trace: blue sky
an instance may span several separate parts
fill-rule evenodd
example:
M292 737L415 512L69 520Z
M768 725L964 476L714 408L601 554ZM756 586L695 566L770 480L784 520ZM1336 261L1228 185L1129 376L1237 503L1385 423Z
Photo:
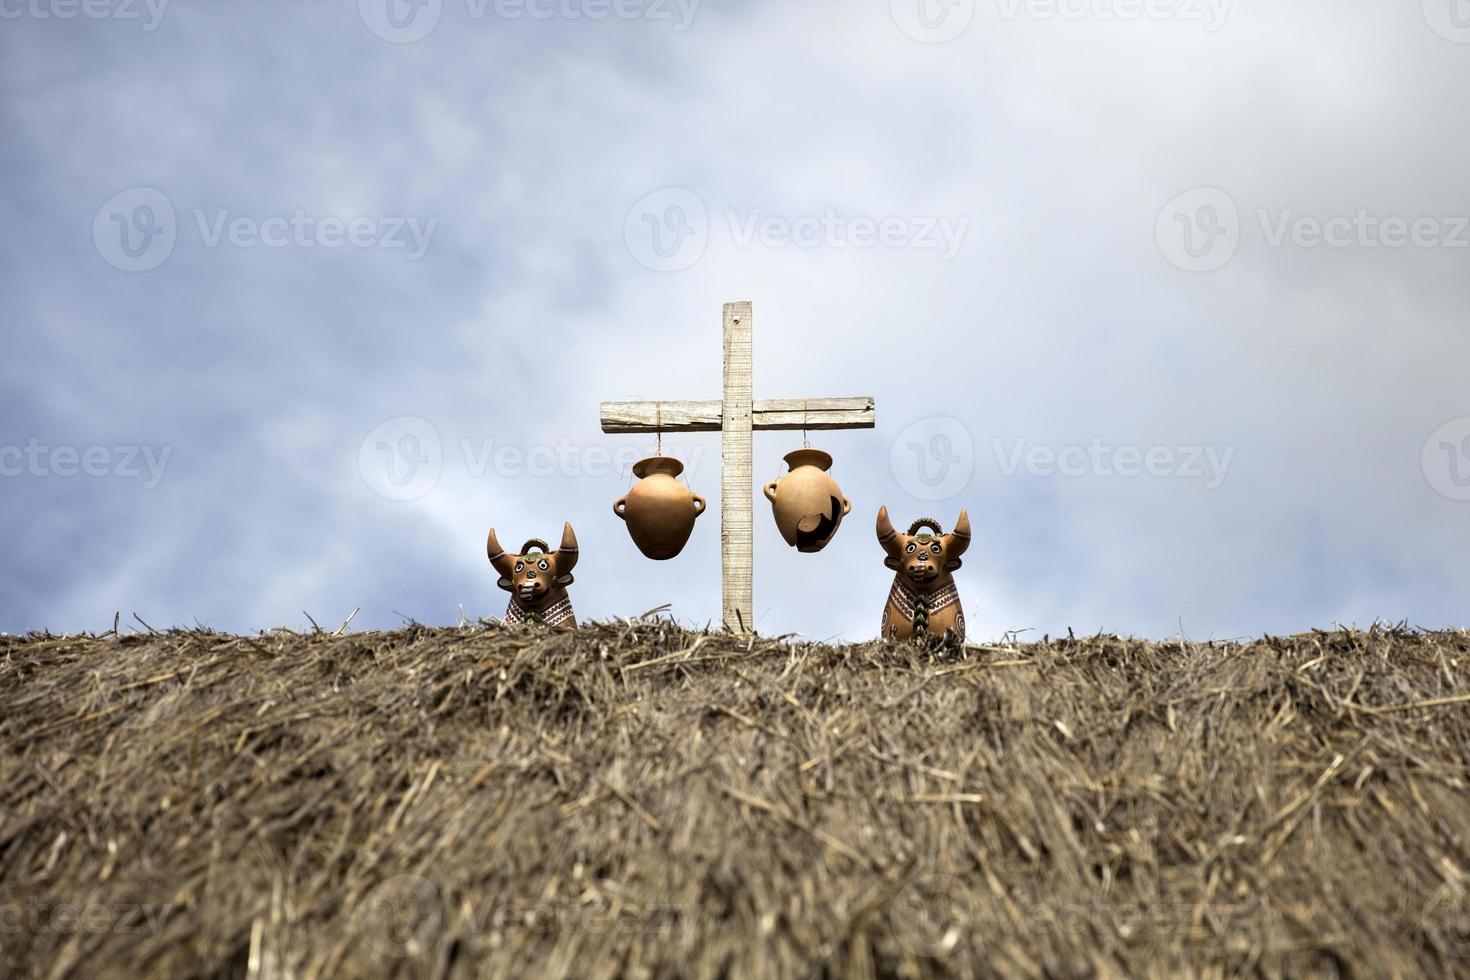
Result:
M958 577L973 639L1019 630L1231 637L1387 619L1429 626L1463 623L1470 535L1470 187L1467 183L1470 12L1451 0L1407 4L1177 0L874 0L800 3L648 0L333 0L316 4L0 0L0 321L6 351L0 367L0 631L106 629L121 615L240 631L355 618L360 628L500 615L506 605L483 554L491 523L508 544L575 525L584 552L572 598L584 619L634 615L667 602L688 623L719 620L719 518L703 518L679 560L645 561L610 510L652 439L599 433L599 400L718 397L721 303L755 301L755 397L875 395L876 430L814 434L855 509L826 552L802 556L782 544L764 502L756 497L756 617L762 632L862 639L874 634L889 578L871 528L880 503L900 522L970 512L977 539ZM671 435L692 486L718 506L719 438ZM756 434L756 482L773 480L800 433Z

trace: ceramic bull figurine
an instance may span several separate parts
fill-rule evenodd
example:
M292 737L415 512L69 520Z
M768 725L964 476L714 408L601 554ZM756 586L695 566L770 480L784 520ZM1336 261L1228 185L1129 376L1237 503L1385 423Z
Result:
M957 645L964 643L965 619L952 573L962 566L961 558L971 542L971 529L966 510L962 509L953 531L946 535L938 522L926 517L914 522L906 534L899 534L892 525L886 507L881 507L877 519L877 537L887 555L885 565L897 572L884 610L880 636L885 639L931 638ZM918 533L922 527L931 529L933 533Z
M506 623L535 623L558 629L575 629L576 623L573 608L566 589L573 581L572 570L578 559L577 541L570 523L565 523L559 550L552 552L544 540L532 539L522 546L520 554L507 554L498 542L494 528L490 529L487 541L487 556L499 576L498 586L510 593L510 601L504 619Z

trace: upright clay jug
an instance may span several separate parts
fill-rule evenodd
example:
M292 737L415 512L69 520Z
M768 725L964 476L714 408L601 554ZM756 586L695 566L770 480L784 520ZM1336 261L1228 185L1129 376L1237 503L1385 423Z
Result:
M647 558L666 561L678 555L690 537L696 520L706 509L705 499L689 490L675 478L685 469L680 461L671 457L654 456L639 461L632 469L639 481L627 495L614 503L614 513L623 519L636 546Z
M764 493L772 502L775 520L782 536L787 543L803 553L820 552L835 534L845 515L851 511L851 505L828 472L833 462L829 453L814 449L800 449L783 457L791 470L786 476L765 486Z

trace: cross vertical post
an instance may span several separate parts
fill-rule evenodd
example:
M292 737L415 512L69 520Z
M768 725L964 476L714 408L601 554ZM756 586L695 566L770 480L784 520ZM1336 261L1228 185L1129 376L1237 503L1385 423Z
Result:
M753 458L752 381L753 365L752 342L752 304L748 301L725 304L723 312L724 366L722 412L722 494L721 517L722 551L722 619L727 632L753 631L753 519L752 496Z

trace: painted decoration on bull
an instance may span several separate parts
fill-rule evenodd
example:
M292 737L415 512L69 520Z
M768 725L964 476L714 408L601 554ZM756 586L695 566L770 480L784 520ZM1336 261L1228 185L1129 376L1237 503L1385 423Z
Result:
M571 523L565 523L560 548L553 552L542 539L531 539L522 546L519 554L506 553L500 545L493 526L487 536L487 555L498 576L498 586L511 594L504 620L508 624L533 624L559 629L575 629L576 620L567 589L574 581L571 573L580 553Z
M965 619L953 573L962 566L961 558L971 542L971 526L966 511L962 509L953 531L946 535L938 522L927 517L913 522L905 535L895 531L885 506L880 508L877 520L877 537L886 554L885 565L896 573L883 613L880 635L883 639L937 640L961 645L965 638ZM920 533L926 528L933 533Z
M844 497L838 485L828 472L833 463L832 456L821 450L805 448L788 453L784 458L790 470L785 477L765 485L764 492L772 504L775 521L784 540L803 554L820 552L836 533L843 519L851 511L851 502Z
M690 538L696 520L706 509L706 500L679 482L677 478L683 471L683 464L678 459L657 455L640 460L632 469L639 481L627 495L613 503L614 513L625 522L633 542L646 557L655 560L668 560L677 556Z

